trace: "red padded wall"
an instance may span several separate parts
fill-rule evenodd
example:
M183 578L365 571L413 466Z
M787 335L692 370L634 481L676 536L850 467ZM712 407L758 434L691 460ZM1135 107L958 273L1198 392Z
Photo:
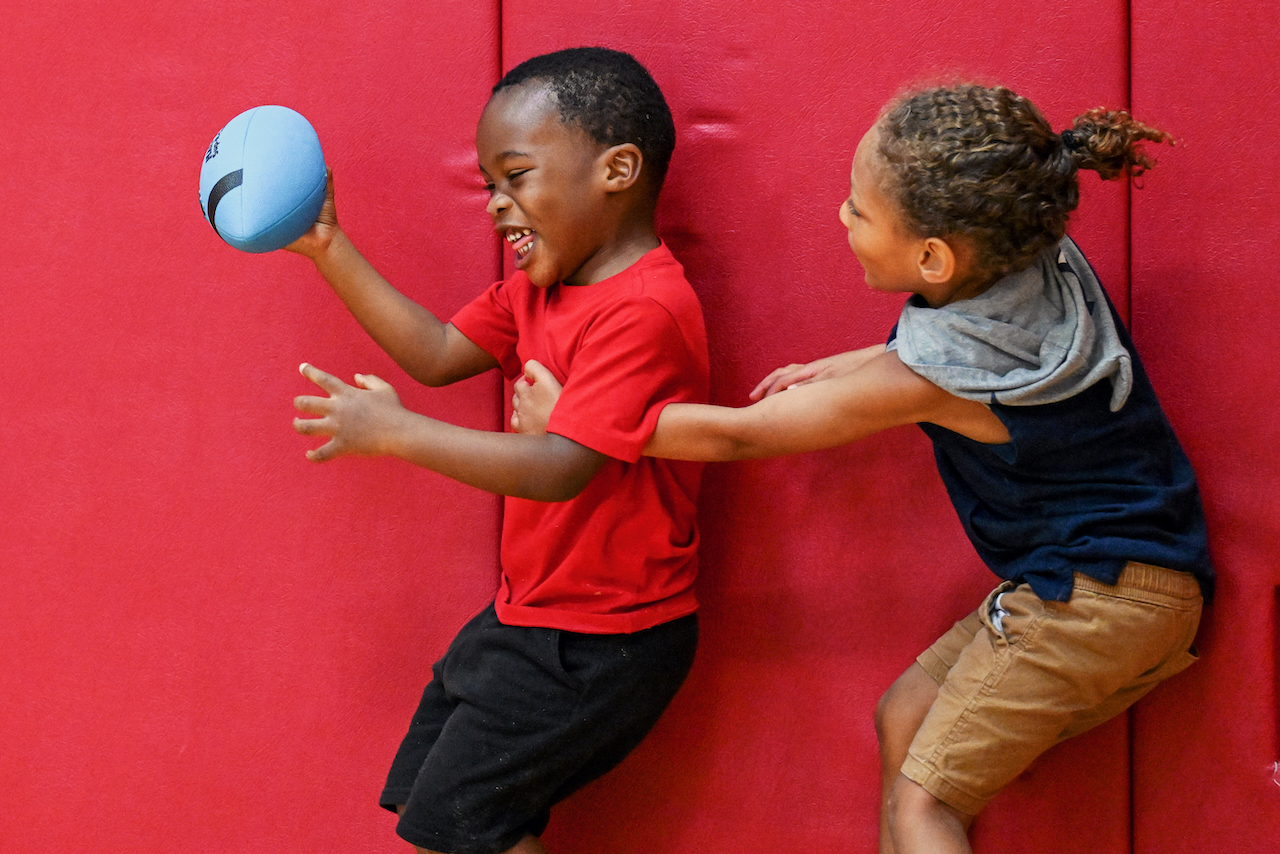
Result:
M1158 689L1135 713L1135 851L1174 854L1210 851L1243 854L1276 850L1280 835L1280 803L1277 633L1280 629L1280 502L1278 498L1280 425L1274 393L1280 386L1280 357L1274 347L1280 300L1270 262L1280 253L1280 181L1270 155L1280 137L1280 117L1273 106L1280 84L1273 34L1280 28L1280 8L1273 3L1196 3L1185 0L1140 0L1134 3L1134 111L1177 136L1181 145L1161 154L1161 164L1134 195L1133 302L1135 338L1202 481L1220 592L1201 632L1202 660L1174 683Z
M196 189L204 150L221 125L248 106L283 102L313 120L337 175L339 211L359 245L393 278L429 305L448 313L498 275L498 258L474 165L474 123L497 72L497 5L466 2L350 4L241 2L128 6L82 0L52 4L2 3L0 41L6 80L0 91L0 253L6 278L0 352L9 386L0 415L0 685L0 849L9 852L276 852L286 850L404 851L375 795L432 662L459 624L490 597L496 581L496 500L408 466L351 459L317 468L302 457L308 442L291 430L292 397L307 390L296 366L305 359L341 373L375 371L400 386L412 406L479 426L498 425L497 382L486 378L440 393L422 394L369 342L306 261L292 255L244 255L221 243L199 214Z
M303 259L239 254L219 242L195 208L200 155L219 126L255 103L285 103L313 119L337 176L339 213L362 249L393 281L445 316L501 271L474 167L474 121L500 71L537 52L584 43L635 51L669 95L680 135L659 223L702 297L711 337L716 400L736 406L770 368L883 339L901 300L867 293L836 218L856 141L891 94L913 80L956 73L1006 82L1033 97L1059 128L1081 109L1129 101L1129 7L1118 0L1051 6L942 0L763 3L696 0L606 4L569 0L355 4L231 2L162 12L76 0L49 9L0 1L6 84L0 90L0 253L10 280L0 321L0 357L11 379L1 420L0 769L0 849L16 851L278 851L284 848L407 851L373 797L434 657L494 589L499 503L481 493L389 461L345 460L315 468L289 425L299 362L384 375L414 408L474 426L499 426L503 393L492 377L433 392L416 389L358 329ZM1264 851L1277 834L1276 622L1274 412L1277 361L1258 351L1276 307L1256 262L1274 248L1276 182L1259 156L1278 128L1259 102L1279 89L1268 48L1254 39L1280 23L1256 4L1141 0L1134 9L1134 106L1185 139L1135 198L1135 335L1204 482L1224 591L1205 632L1206 661L1139 707L1133 746L1125 718L1050 753L993 804L974 830L977 849L1069 852ZM709 468L703 506L703 645L692 678L656 731L624 765L559 808L546 838L555 853L873 850L878 787L871 713L877 696L926 644L975 603L993 581L964 541L917 430L901 430L849 448L784 460ZM1090 181L1072 228L1119 304L1129 307L1128 192Z
M878 695L943 629L977 603L994 578L973 555L942 492L924 436L912 428L840 450L783 460L709 468L703 502L703 643L692 677L655 733L618 771L576 796L558 812L546 839L555 852L762 851L874 850L878 780L872 710ZM956 72L1009 82L1040 103L1058 126L1097 103L1127 103L1126 10L1118 1L1040 7L1014 4L837 2L749 3L709 0L608 4L566 0L504 2L503 67L540 52L576 44L600 43L632 51L651 68L674 109L679 138L660 214L661 231L685 266L707 314L716 401L740 406L754 383L775 366L884 340L902 299L868 293L837 218L855 145L884 102L901 87L921 77ZM1127 728L1119 721L1049 756L991 807L976 829L978 846L1052 852L1128 851ZM1074 230L1123 304L1127 305L1127 210L1123 187L1092 188Z

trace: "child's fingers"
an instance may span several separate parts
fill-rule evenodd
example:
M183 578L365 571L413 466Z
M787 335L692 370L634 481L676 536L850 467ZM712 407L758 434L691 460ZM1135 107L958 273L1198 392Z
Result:
M525 362L524 369L524 377L530 384L545 383L559 390L561 386L551 371L536 360L532 359Z
M757 400L785 390L793 386L803 384L813 378L821 370L811 365L793 364L774 371L758 384L749 395L752 400Z
M749 394L750 399L754 400L758 400L780 391L784 390L787 386L788 382L786 377L776 376L771 376L760 382Z
M796 363L788 366L776 369L771 372L754 387L748 396L752 399L758 399L766 394L767 390L773 387L780 377L800 366Z
M519 412L526 404L526 400L532 387L528 381L522 377L515 383L511 400L512 410L513 408L512 421L513 427L515 427Z

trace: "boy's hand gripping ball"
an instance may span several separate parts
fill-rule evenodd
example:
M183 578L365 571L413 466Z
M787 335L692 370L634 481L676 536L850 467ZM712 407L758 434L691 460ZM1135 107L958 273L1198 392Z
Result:
M304 234L314 222L325 200L326 168L316 132L304 116L283 106L258 106L236 116L217 134L206 152L200 175L200 201L205 217L224 241L243 252L262 253L282 248Z

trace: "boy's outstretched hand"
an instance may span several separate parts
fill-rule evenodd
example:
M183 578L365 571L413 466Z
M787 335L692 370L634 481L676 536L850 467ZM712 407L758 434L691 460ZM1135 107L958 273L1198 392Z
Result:
M511 426L517 432L528 434L544 434L550 415L562 391L562 387L550 370L532 358L525 363L523 376L516 382L512 401L513 407Z
M392 453L388 440L396 423L408 415L393 387L375 376L358 374L354 377L357 385L353 386L304 362L300 369L301 373L327 393L328 397L300 396L294 400L295 408L302 413L319 417L294 419L294 429L302 435L331 436L327 443L306 453L310 461L321 462L347 454L373 456Z

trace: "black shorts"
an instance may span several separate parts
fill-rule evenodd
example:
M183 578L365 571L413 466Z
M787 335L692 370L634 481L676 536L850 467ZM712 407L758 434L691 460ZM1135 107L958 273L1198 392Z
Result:
M406 805L396 832L413 845L448 854L496 854L514 846L527 834L542 835L552 805L617 765L654 725L679 688L692 665L698 632L695 614L633 634L597 635L502 625L491 606L464 626L433 670L433 674L391 768L380 802L387 810Z

